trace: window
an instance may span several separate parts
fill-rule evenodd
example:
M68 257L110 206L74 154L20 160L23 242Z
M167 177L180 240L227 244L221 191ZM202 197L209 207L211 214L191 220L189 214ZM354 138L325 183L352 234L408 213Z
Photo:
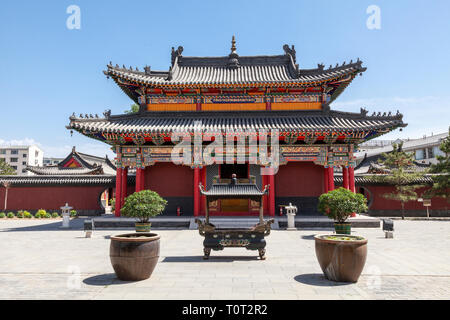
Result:
M3 150L0 150L0 154L6 155L4 154L6 154L6 150L5 149L1 149Z
M15 170L17 170L17 166L10 166Z
M39 155L39 151L35 151L35 157L38 157Z
M27 158L27 154L23 154L23 158Z
M418 160L423 160L424 158L424 150L422 149L418 149L420 150L416 150L415 153L415 159Z
M434 158L433 148L428 148L428 158Z
M26 169L22 169L22 173L26 173L28 171Z
M220 166L220 178L232 179L231 178L232 174L236 174L236 178L248 178L248 165L246 164L223 164L221 165Z
M16 162L18 162L18 158L11 158L10 161L11 163Z
M12 149L11 152L12 155L17 155L18 154L18 150L14 149Z
M23 160L22 165L26 165L26 161L24 161Z

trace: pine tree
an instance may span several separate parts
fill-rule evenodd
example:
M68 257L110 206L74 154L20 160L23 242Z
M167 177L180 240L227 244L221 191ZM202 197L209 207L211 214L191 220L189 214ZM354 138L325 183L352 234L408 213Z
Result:
M389 153L383 153L382 156L385 159L379 159L378 163L386 169L387 174L373 176L374 180L378 182L387 184L394 185L394 192L382 194L382 197L386 199L398 201L401 203L402 213L402 220L405 216L404 208L406 202L417 200L418 196L416 190L424 185L416 184L414 183L424 177L425 173L423 172L415 172L411 170L411 166L413 165L414 161L413 155L407 153L402 150L402 142L398 145L393 143L393 151Z
M0 175L16 175L16 171L10 166L6 163L4 159L0 159Z
M140 108L138 104L135 103L131 105L129 110L127 110L124 112L128 114L131 113L135 113L139 112L139 108Z
M440 146L440 150L446 155L442 156L437 156L438 163L431 165L429 172L432 173L433 185L431 189L426 196L430 198L435 196L445 198L450 202L450 138L450 127L449 129L449 136L443 140Z

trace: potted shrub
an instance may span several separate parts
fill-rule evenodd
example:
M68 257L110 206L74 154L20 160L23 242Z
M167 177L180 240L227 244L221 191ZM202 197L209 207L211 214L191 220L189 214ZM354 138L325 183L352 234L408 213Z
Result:
M70 211L70 217L72 218L76 218L78 214L76 210L75 211L74 209Z
M160 214L164 209L167 203L167 201L160 197L156 192L149 190L145 190L138 192L136 192L126 198L125 197L125 202L121 210L121 214L128 217L134 217L139 220L135 223L136 232L150 232L150 228L151 224L149 221L150 218Z
M110 259L114 270L118 278L125 281L134 281L146 279L150 277L158 261L160 249L160 236L154 233L146 232L138 232L134 233L124 234L111 237L110 250ZM149 218L160 214L165 208L167 201L163 199L155 192L148 190L144 190L133 194L125 199L125 203L121 211L124 216L135 217L139 219L138 224L147 224L150 228Z
M335 220L334 226L337 234L351 234L351 223L346 221L349 216L354 212L366 212L368 208L366 204L367 200L362 194L354 193L342 187L321 195L319 198L318 210L330 218Z

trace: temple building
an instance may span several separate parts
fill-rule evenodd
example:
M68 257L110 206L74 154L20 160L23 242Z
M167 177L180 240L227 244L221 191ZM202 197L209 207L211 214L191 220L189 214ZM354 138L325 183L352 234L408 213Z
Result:
M111 145L116 154L115 209L118 217L125 197L135 191L150 189L157 192L169 202L164 214L173 214L181 210L183 215L204 215L207 204L199 186L210 189L213 181L228 181L234 173L243 182L253 181L261 191L268 184L269 192L263 198L264 215L276 215L280 205L291 203L298 206L300 215L317 214L317 199L323 193L335 188L335 172L339 171L343 186L355 192L354 153L357 145L404 126L401 113L369 113L363 108L354 113L332 110L330 106L353 80L367 70L359 59L329 67L319 64L315 68L307 69L300 68L294 46L283 45L283 54L260 56L239 56L233 36L230 54L220 57L192 57L183 55L183 47L172 48L171 65L167 71L156 71L147 66L142 70L123 67L109 63L104 73L141 108L136 113L113 115L107 110L102 119L96 115L72 115L67 128ZM219 136L236 135L233 157L244 156L244 163L208 162L193 156L181 164L174 163L171 158L176 144L170 135L181 132L194 138L200 133L200 145L203 151ZM259 158L250 160L250 148L239 148L237 142L241 134L246 136L250 131L257 143L278 138L277 154L270 143L269 154L278 156L279 167L270 175L261 170L269 165ZM250 199L230 198L207 203L210 215L258 215L260 204ZM213 151L216 161L225 151L218 146ZM258 144L257 155L263 152ZM136 179L128 179L132 172ZM194 150L194 141L188 146Z

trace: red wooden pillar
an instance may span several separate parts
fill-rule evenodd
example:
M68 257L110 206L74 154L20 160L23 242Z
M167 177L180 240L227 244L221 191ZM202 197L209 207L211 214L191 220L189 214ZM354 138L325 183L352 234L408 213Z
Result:
M121 199L121 195L122 181L121 183L122 177L122 168L118 167L117 166L116 177L115 196L115 216L118 217L120 216L120 211L122 204Z
M200 195L200 213L201 215L205 215L206 213L206 196L202 195ZM206 167L202 167L202 168L200 171L200 180L205 189L206 189L206 174L207 170Z
M142 186L143 174L143 169L139 167L137 168L136 169L136 176L135 191L138 192L143 190Z
M329 186L329 191L331 191L335 189L334 180L334 169L333 167L329 167L328 169L329 173L328 174L329 179L328 188Z
M126 167L122 169L122 180L121 197L121 201L122 207L125 201L125 197L127 196L127 183L128 167Z
M273 174L269 175L269 182L270 186L269 193L269 212L270 216L275 216L275 176L276 175Z
M344 166L342 168L343 182L343 186L345 189L349 189L349 175L348 168Z
M324 193L327 193L329 190L329 169L326 167L324 167Z
M355 185L354 168L355 167L350 167L348 168L349 184L349 190L355 193L356 192Z
M198 216L199 215L200 207L200 192L199 188L200 176L200 169L198 168L194 168L194 216Z
M141 191L144 190L145 190L145 180L147 168L145 167L140 170L142 170L141 183Z

